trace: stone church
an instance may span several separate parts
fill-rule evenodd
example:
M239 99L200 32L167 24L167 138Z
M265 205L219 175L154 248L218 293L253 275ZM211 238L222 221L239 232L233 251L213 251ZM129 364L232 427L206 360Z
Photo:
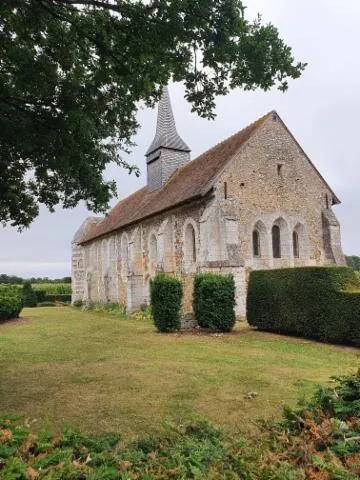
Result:
M72 240L72 271L73 301L80 299L86 302L118 302L125 305L130 312L149 302L149 282L158 270L182 277L184 288L183 313L191 312L191 298L194 275L199 272L233 273L236 285L236 314L245 315L247 275L253 269L262 269L312 265L345 264L341 244L339 223L333 211L333 206L339 204L339 200L276 112L272 111L237 133L213 147L192 161L190 149L177 132L168 92L165 88L159 104L155 137L145 155L147 167L147 182L145 186L120 202L104 218L90 217L85 219Z

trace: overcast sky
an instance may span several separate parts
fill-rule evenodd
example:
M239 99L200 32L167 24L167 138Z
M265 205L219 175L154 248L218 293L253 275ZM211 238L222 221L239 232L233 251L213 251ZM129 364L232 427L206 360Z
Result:
M192 149L192 158L250 123L270 110L276 109L285 122L342 202L334 210L342 225L343 250L347 254L360 254L359 237L360 233L359 208L360 193L358 187L360 172L359 158L360 116L360 68L359 57L360 1L355 0L261 0L243 0L248 5L247 16L253 18L259 11L265 20L270 21L278 27L282 37L292 47L296 60L309 62L306 72L300 79L290 83L290 90L285 95L275 90L267 93L234 91L224 98L218 98L215 121L203 120L190 112L190 107L184 98L181 85L171 85L170 94L179 133ZM0 229L0 273L16 274L23 276L38 276L61 277L70 275L70 243L74 233L84 218L90 214L83 206L70 210L59 209L52 215L43 208L39 217L28 230L20 234L13 228ZM142 110L138 117L142 126L135 140L137 144L129 159L141 167L142 174L139 179L129 175L117 167L111 165L106 172L107 178L116 178L119 198L126 196L146 183L144 153L153 139L156 122L156 110Z

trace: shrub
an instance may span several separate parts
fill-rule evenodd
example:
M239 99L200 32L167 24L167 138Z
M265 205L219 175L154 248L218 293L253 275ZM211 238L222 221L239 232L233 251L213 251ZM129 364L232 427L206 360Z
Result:
M225 332L231 331L235 323L236 318L234 309L235 305L235 283L232 275L225 275L206 273L196 275L194 283L193 300L193 307L195 319L199 326L216 331Z
M318 386L311 401L301 401L295 409L285 407L282 421L278 422L268 421L263 424L269 440L270 452L264 452L262 463L268 474L260 478L284 478L277 472L277 464L287 463L298 469L299 476L284 477L293 479L298 478L355 480L359 478L360 445L359 441L360 429L359 417L360 413L360 372L354 374L333 378L332 387Z
M37 306L40 307L52 307L56 305L52 302L44 301L43 302L39 302Z
M21 291L22 290L15 286L5 285L0 285L0 320L5 320L13 318L18 318L23 306Z
M72 302L72 306L76 308L81 308L83 305L83 301L81 299L77 299L79 300L76 300Z
M35 292L33 291L31 283L29 281L25 281L23 285L22 290L23 299L23 303L25 307L36 307L37 305L37 298Z
M126 314L126 307L122 304L113 302L115 303L108 302L110 303L93 303L89 305L85 305L84 304L83 309L89 310L93 310L97 312L102 312L118 316L125 316Z
M336 343L353 343L360 346L360 289L360 284L352 269L347 267L303 267L289 269L258 271L251 272L247 300L247 318L249 323L259 329L300 336Z
M47 294L46 297L46 301L51 302L57 302L70 303L71 301L71 294Z
M182 282L176 277L160 273L151 281L150 287L151 309L155 325L159 331L164 332L172 331L180 329L180 314L183 292Z
M243 442L237 442L233 448L222 433L203 420L177 427L167 425L159 435L149 435L131 442L122 441L120 434L109 432L94 436L90 436L66 426L55 438L45 428L38 433L31 431L22 421L7 417L0 418L0 432L2 432L0 478L10 480L36 479L90 479L94 480L147 479L214 479L261 478L252 473L253 467L249 465L244 453L248 451Z
M140 308L140 310L136 311L131 314L131 318L135 320L140 320L152 322L153 320L153 318L151 308L150 306L146 306L146 308L145 309L142 305Z
M38 303L41 303L46 301L46 291L44 290L34 290L35 295Z

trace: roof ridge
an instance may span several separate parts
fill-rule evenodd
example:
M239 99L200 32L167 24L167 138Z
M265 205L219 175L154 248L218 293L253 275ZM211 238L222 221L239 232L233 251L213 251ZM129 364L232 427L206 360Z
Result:
M166 183L167 183L179 173L189 167L195 162L200 159L204 156L209 154L213 150L219 148L223 144L224 144L247 130L256 125L255 129L259 128L264 121L274 113L277 115L276 110L272 110L240 130L232 134L228 137L220 141L216 144L203 152L195 158L189 162L185 164L176 170ZM260 123L257 125L255 124Z
M188 163L177 169L160 189L151 192L145 185L128 196L118 201L103 221L99 223L95 233L81 240L81 244L103 236L109 233L169 209L203 196L208 192L218 174L252 135L275 111L271 111L237 132L213 146Z

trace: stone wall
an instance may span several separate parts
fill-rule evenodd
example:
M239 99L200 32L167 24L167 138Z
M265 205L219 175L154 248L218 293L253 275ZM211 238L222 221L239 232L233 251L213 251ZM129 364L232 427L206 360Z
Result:
M307 265L321 265L331 263L341 264L345 263L341 247L339 224L329 204L332 194L329 188L320 176L280 119L274 114L258 129L219 177L216 187L216 198L223 209L228 208L238 219L240 252L246 266L252 268L276 268ZM274 224L280 227L281 258L274 258L273 251L272 231ZM254 229L259 232L261 254L254 257L253 236ZM294 251L294 230L299 240L298 255ZM227 198L225 199L225 181Z
M238 294L237 314L241 315L245 314L243 269L240 263L234 263L233 259L235 247L231 251L233 255L228 256L227 241L234 242L234 233L238 230L233 222L227 236L222 241L221 230L224 221L217 206L212 205L211 200L207 199L200 202L185 206L145 221L140 224L91 242L83 246L73 243L73 264L80 255L83 260L81 270L74 268L73 275L82 287L77 290L75 299L81 298L87 302L118 302L127 306L128 311L136 310L149 302L149 282L158 270L177 275L183 280L184 292L183 313L187 314L192 312L192 292L194 276L197 272L208 271L234 273ZM217 234L213 235L215 225Z

